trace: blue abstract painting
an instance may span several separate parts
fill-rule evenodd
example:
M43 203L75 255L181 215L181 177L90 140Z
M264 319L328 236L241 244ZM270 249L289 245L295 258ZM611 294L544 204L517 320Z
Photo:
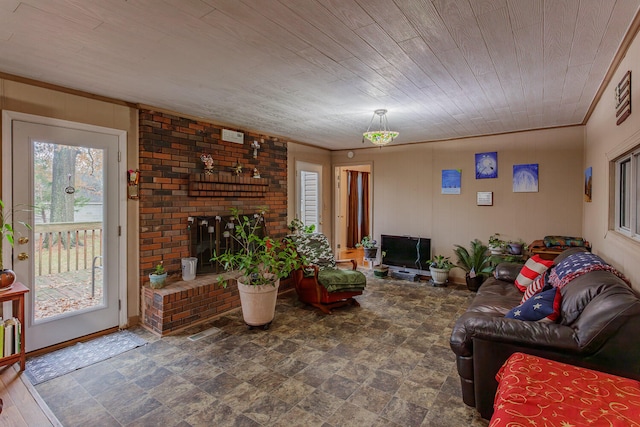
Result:
M522 164L513 166L513 192L538 192L539 173L538 164Z
M452 170L442 170L441 194L461 194L461 169L454 169Z
M483 153L475 153L475 161L476 179L497 178L498 174L497 152L487 152Z

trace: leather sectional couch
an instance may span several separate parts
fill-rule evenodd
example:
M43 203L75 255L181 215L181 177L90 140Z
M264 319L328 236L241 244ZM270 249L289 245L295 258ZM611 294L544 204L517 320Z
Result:
M515 352L522 352L570 364L640 380L640 296L623 280L611 271L595 270L576 277L561 288L560 317L557 322L543 322L527 321L505 318L505 314L520 304L523 294L513 283L523 265L504 263L497 266L495 274L484 282L468 309L456 322L450 340L450 345L457 357L457 369L460 376L464 403L477 409L483 418L490 418L493 412L493 403L497 385L495 375L509 356ZM573 248L562 252L554 261L554 265L585 249Z

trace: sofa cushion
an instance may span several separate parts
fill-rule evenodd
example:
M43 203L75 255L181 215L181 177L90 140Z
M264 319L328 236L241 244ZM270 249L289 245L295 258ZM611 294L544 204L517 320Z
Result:
M561 289L563 296L561 315L561 323L570 326L579 318L587 306L602 293L619 302L623 295L632 299L636 293L620 278L608 271L601 270L588 273L574 279L566 286Z
M497 264L493 275L495 279L512 283L515 281L519 273L522 268L522 263L508 262L502 262Z
M522 292L525 292L528 286L542 273L552 266L554 262L550 260L544 260L538 255L534 255L526 261L516 279L515 284L518 289Z
M547 285L542 291L530 298L522 304L514 308L507 313L504 317L527 321L555 322L559 316L562 296L560 291L556 288Z

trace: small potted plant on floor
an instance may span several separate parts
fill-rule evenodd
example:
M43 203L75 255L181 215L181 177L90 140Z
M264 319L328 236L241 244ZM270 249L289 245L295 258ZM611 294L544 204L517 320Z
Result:
M159 289L165 286L166 283L167 273L163 266L163 261L160 261L155 267L153 272L149 274L150 282L150 287L154 289Z
M389 269L390 268L382 263L381 263L373 267L374 276L382 278L388 276ZM381 254L381 258L383 262L386 255L386 251L382 251Z
M434 286L446 286L446 282L448 281L449 272L455 265L450 261L449 257L445 257L441 255L435 255L433 258L427 261L429 266L432 280Z
M220 254L215 253L211 260L220 263L226 271L237 270L240 274L236 280L240 296L242 312L245 323L251 328L255 326L262 326L266 331L274 318L277 294L281 278L289 276L292 271L304 265L305 259L298 254L292 242L288 239L277 240L264 234L264 221L265 209L251 216L240 215L238 209L232 208L231 212L235 225L235 230L231 237L237 245L238 249L234 251L230 250ZM226 287L229 279L221 274L218 278L219 283Z
M362 238L361 242L356 244L356 248L362 247L364 250L364 258L370 260L377 259L377 253L378 249L377 245L377 241L372 239L369 235Z
M454 253L457 255L457 262L456 266L462 269L466 272L465 278L468 289L472 291L477 291L480 286L489 274L493 271L492 258L489 249L480 240L476 239L471 241L469 250L461 245L455 245Z

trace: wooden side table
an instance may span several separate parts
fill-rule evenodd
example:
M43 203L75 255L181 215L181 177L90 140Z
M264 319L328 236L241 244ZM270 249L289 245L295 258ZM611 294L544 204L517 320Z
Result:
M20 339L20 352L6 357L0 357L0 366L10 365L18 361L20 362L20 370L24 371L26 362L25 341L25 313L24 304L25 296L29 289L20 282L15 282L10 290L2 292L0 292L0 303L11 301L13 304L13 316L19 320L22 326L22 333Z

